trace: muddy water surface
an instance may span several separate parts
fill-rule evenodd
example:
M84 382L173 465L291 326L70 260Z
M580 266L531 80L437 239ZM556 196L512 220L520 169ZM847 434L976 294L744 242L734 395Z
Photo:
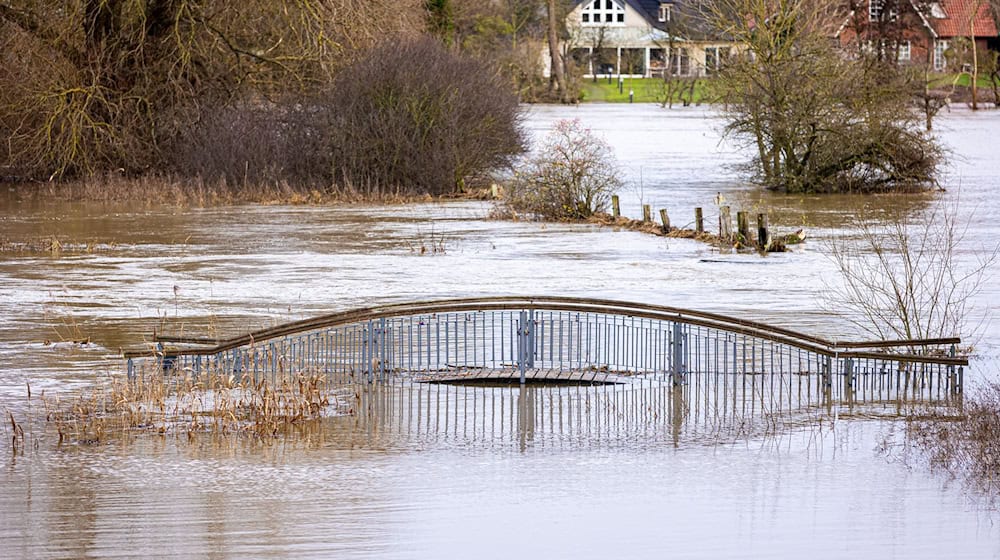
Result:
M665 438L617 419L624 436L559 435L550 425L527 439L512 394L499 407L511 422L462 432L430 422L394 432L346 418L269 445L239 440L138 437L90 445L57 446L43 426L27 426L38 446L16 457L0 446L0 535L5 557L208 556L463 558L472 557L792 557L997 557L1000 537L991 509L945 479L879 451L898 427L881 411L814 411L812 421L773 432L708 438ZM378 303L476 295L539 294L608 297L722 312L841 339L856 336L848 322L823 310L822 293L834 267L824 255L823 239L851 236L844 217L859 212L924 212L928 197L791 197L761 194L742 183L730 166L741 161L737 148L719 139L719 123L709 111L611 106L530 109L526 125L538 136L560 118L579 118L610 141L633 185L621 193L624 213L638 217L641 203L667 208L675 225L686 223L700 205L711 224L718 192L731 203L770 209L773 222L789 231L805 227L811 239L793 252L769 256L723 255L700 243L580 225L488 221L489 204L470 202L381 207L237 207L198 209L155 209L3 200L0 239L35 242L57 236L64 250L0 253L0 406L26 417L26 390L70 395L119 367L117 349L137 345L155 329L205 336L226 335L295 318ZM992 145L1000 133L1000 114L956 111L939 119L938 133L956 156L943 183L970 226L964 250L970 260L1000 239L1000 165ZM969 380L996 377L999 325L986 323ZM1000 282L992 278L975 302L989 319L1000 296ZM591 411L584 407L573 422L585 423ZM475 399L504 390L482 388Z

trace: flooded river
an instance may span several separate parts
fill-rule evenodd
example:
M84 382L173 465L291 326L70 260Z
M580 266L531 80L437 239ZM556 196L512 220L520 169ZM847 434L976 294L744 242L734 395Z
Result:
M273 442L202 435L128 436L93 444L59 445L42 423L26 425L30 447L17 456L0 444L0 558L174 557L503 558L519 557L642 558L795 557L1000 558L1000 519L991 507L918 461L899 457L899 403L877 398L790 410L785 421L749 430L746 417L674 416L661 407L666 400L634 390L567 388L439 387L435 396L402 392L386 397L394 414L335 417ZM623 213L638 218L643 203L668 210L674 225L686 225L700 206L712 225L718 192L733 204L770 210L773 224L786 231L805 228L810 239L792 252L759 257L721 254L702 243L582 225L490 221L488 202L460 202L390 206L246 206L215 208L142 208L1 198L0 240L42 242L56 236L63 251L0 252L0 409L27 419L39 393L70 396L121 368L118 351L144 342L154 330L222 337L293 319L381 303L483 295L565 295L612 298L724 313L838 339L858 337L850 322L825 310L823 294L836 269L823 250L829 238L852 238L846 219L862 211L924 211L930 197L790 197L759 193L740 181L732 166L742 160L737 149L719 138L720 122L704 109L590 105L530 108L526 125L538 137L560 118L579 118L611 143L631 184L621 194ZM953 153L940 196L955 203L969 227L962 254L969 261L1000 240L1000 165L993 142L1000 136L1000 113L957 110L937 120L937 133ZM989 323L1000 294L1000 280L991 278L973 303L985 318L966 386L998 376L1000 324ZM760 427L761 410L749 414Z

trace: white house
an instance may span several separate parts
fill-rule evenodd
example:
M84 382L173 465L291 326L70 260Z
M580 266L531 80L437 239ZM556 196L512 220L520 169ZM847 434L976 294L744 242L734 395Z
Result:
M566 20L568 37L562 44L563 53L587 77L627 76L640 77L662 76L664 72L677 76L708 76L729 56L734 44L713 32L705 9L700 0L582 0L575 3ZM544 56L546 72L549 68L547 51Z

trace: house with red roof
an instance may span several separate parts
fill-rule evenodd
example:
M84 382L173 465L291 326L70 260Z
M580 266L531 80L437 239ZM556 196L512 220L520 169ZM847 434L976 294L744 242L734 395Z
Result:
M988 0L863 0L854 1L836 36L842 48L876 49L902 64L925 65L937 72L962 70L954 65L967 62L955 54L968 49L974 43L979 53L997 45L999 36L997 22Z

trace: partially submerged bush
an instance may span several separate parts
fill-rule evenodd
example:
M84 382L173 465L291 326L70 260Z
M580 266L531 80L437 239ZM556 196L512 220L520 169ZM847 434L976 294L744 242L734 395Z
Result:
M505 189L499 212L512 215L526 214L536 218L555 220L581 220L606 210L612 193L623 184L610 146L583 126L579 119L558 121L538 152L517 169Z
M992 381L965 400L960 417L933 414L910 421L907 426L908 441L924 454L932 466L964 478L974 487L993 497L1000 495L1000 383Z
M321 127L328 144L334 182L372 186L382 191L415 192L437 195L461 192L468 186L485 180L494 169L508 165L525 149L518 102L508 83L491 68L480 61L449 50L437 41L427 37L401 42L385 43L375 48L338 76L329 92L319 100Z

